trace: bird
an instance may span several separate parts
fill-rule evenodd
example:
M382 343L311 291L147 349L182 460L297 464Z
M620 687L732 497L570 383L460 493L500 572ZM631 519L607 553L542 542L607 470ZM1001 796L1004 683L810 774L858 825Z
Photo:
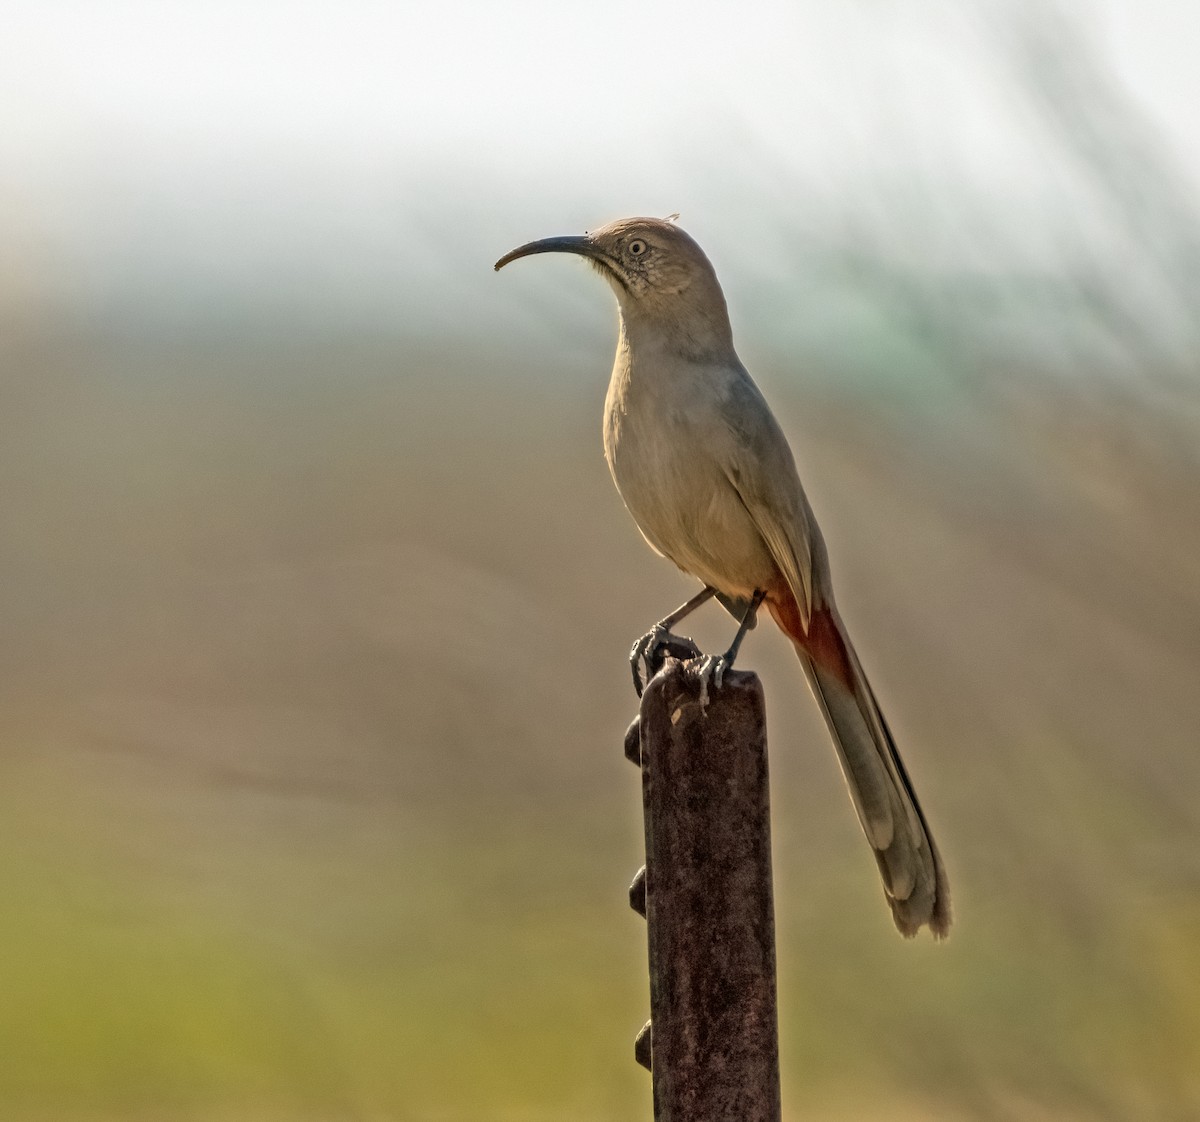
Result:
M927 925L936 940L947 936L951 922L950 889L944 865L904 763L834 600L827 548L803 488L787 438L763 395L736 354L725 295L707 255L672 218L623 218L584 234L545 238L519 246L496 261L495 270L534 254L563 253L584 257L612 287L619 308L619 336L602 419L606 462L625 505L650 547L703 584L702 591L657 623L635 644L631 656L636 684L639 666L676 623L714 596L741 623L729 651L705 658L699 670L718 690L762 604L793 645L830 731L857 816L874 855L895 926L907 938Z

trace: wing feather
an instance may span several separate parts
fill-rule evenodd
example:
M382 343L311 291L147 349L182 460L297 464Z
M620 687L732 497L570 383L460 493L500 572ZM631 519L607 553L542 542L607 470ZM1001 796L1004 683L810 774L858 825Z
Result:
M782 431L751 382L756 405L754 423L731 425L723 465L726 476L742 502L794 596L803 625L807 629L815 600L820 600L813 585L821 579L824 563L824 546L798 476L792 455Z

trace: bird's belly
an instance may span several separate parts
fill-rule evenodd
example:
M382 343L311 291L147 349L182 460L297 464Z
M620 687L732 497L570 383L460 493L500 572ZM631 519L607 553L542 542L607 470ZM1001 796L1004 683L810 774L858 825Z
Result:
M688 440L642 442L626 433L625 438L613 442L607 450L613 478L628 510L650 545L685 571L729 596L747 598L777 582L778 570L762 538L732 484L702 446Z

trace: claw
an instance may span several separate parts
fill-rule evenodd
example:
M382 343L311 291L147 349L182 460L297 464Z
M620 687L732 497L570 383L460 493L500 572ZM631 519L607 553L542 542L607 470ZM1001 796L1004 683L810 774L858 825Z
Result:
M655 652L665 640L677 638L670 633L673 626L717 593L712 586L707 586L680 607L657 623L633 645L630 654L630 662L636 693L641 696L644 688L643 677L639 672L639 661L645 664L644 682L648 684L653 672L652 659ZM694 648L690 640L681 640L685 645Z
M701 676L701 703L702 709L708 705L708 683L710 678L715 689L721 689L725 672L732 667L746 633L754 624L757 612L766 594L760 590L755 592L729 649L722 655L705 657L697 671Z
M710 656L704 657L696 671L701 677L711 681L712 685L715 689L720 689L723 683L723 677L726 670L730 668L730 661L726 655Z
M722 688L724 673L731 667L731 661L727 655L709 655L702 659L696 671L701 683L700 702L702 711L707 708L710 681L713 689L718 690Z
M651 657L655 649L670 632L660 622L634 643L630 653L630 664L636 693L640 698L644 689L644 684L649 682L652 672ZM644 676L641 672L639 664L643 664L645 669Z

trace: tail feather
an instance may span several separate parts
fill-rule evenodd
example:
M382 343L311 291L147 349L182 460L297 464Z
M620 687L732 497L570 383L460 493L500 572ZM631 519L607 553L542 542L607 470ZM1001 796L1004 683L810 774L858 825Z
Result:
M928 925L936 938L946 937L951 921L949 886L944 867L912 785L885 720L835 608L824 605L813 612L806 631L797 636L786 619L775 613L784 630L790 634L815 696L827 720L858 817L875 855L895 924L906 937L914 936L922 925Z

